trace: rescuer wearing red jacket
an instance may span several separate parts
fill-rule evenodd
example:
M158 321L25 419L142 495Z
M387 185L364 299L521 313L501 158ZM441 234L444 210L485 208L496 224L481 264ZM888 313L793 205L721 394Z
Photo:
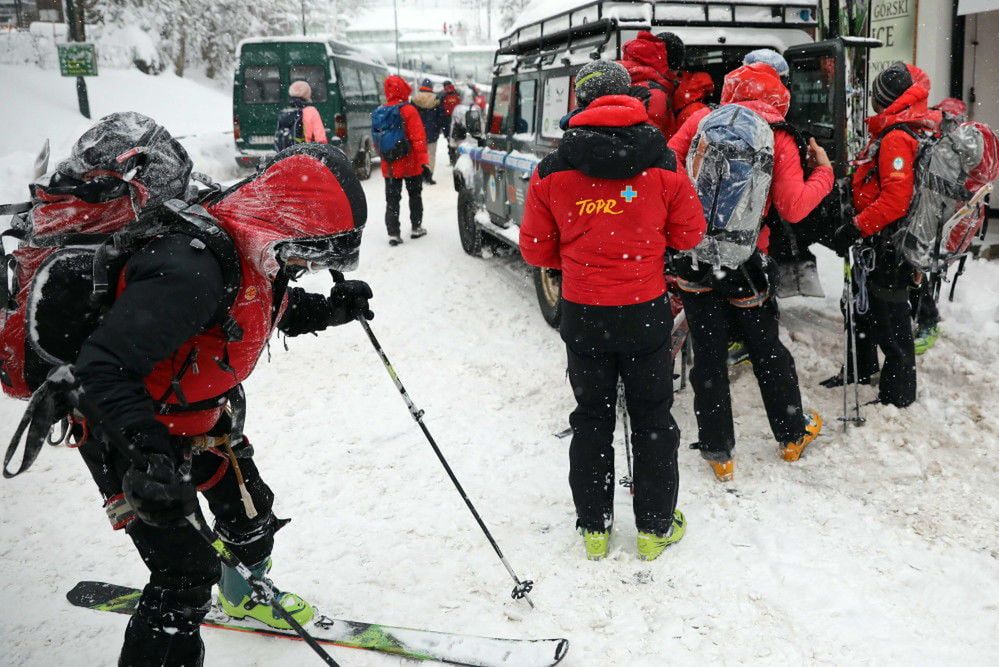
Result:
M391 246L402 244L399 216L403 183L407 191L412 230L410 238L419 238L427 233L422 224L423 213L422 190L424 175L433 175L429 167L428 143L423 123L415 106L409 102L412 89L404 79L397 75L389 75L383 84L387 106L402 104L400 111L404 130L410 151L403 157L395 161L381 160L381 170L385 181L386 201L385 220Z
M619 61L626 69L634 86L646 88L649 92L649 98L646 104L649 122L660 130L667 139L671 136L674 124L671 106L675 85L663 75L669 71L670 65L667 58L667 49L663 41L646 31L640 31L636 38L626 43L622 48L623 58Z
M907 291L914 283L914 271L894 250L881 233L907 214L914 194L915 163L919 150L919 135L933 131L941 122L940 112L928 109L928 82L921 70L897 61L879 74L872 85L872 103L876 114L867 120L870 137L868 145L857 159L852 181L852 200L856 216L836 232L837 241L843 248L863 238L863 244L876 249L875 267L869 276L870 310L865 315L857 314L857 364L860 383L869 383L879 369L877 349L881 349L884 356L879 385L879 401L904 408L915 401L917 386L914 345ZM841 375L822 383L831 387L842 385Z
M666 295L664 260L667 249L688 250L702 239L705 223L699 200L640 101L625 94L630 82L623 66L598 60L583 67L577 75L576 94L585 110L573 116L557 150L544 158L532 176L520 232L520 251L531 265L561 270L563 303L560 332L567 349L569 377L578 405L571 415L570 483L588 558L596 560L606 555L613 518L613 440L618 377L623 379L633 432L634 458L634 507L640 557L651 560L683 536L684 518L676 508L678 480L677 460L678 430L669 412L672 403L671 312Z
M770 297L773 286L773 265L764 256L770 231L763 227L757 241L758 251L736 271L729 271L723 279L715 276L708 265L695 272L688 263L679 271L684 307L691 330L695 362L690 375L700 440L692 447L699 449L720 482L734 478L733 452L735 437L727 365L727 350L731 333L745 342L773 432L785 461L796 461L822 428L819 414L804 415L793 357L779 339L777 303ZM773 174L767 206L773 205L782 217L793 224L803 219L831 192L835 176L824 150L812 141L808 158L816 167L806 179L801 164L797 144L789 132L778 128L774 130L774 155ZM722 105L737 104L752 110L773 125L784 121L791 95L772 66L761 62L740 67L726 76L721 98ZM710 112L706 109L694 114L668 143L680 159L685 159L700 121Z

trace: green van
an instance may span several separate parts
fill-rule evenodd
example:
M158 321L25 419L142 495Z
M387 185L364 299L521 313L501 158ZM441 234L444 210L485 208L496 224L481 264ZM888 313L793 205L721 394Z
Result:
M383 100L382 84L389 72L384 62L377 56L365 50L326 38L301 37L263 37L244 40L237 46L238 63L235 71L233 90L233 128L237 165L252 168L263 158L272 154L277 115L289 104L288 89L292 81L303 80L311 84L312 102L319 112L330 138L337 137L347 155L353 157L358 175L363 180L370 176L374 152L371 136L370 114Z

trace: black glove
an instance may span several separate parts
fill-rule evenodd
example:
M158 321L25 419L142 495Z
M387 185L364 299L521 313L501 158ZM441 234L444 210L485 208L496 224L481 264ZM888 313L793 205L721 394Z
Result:
M647 108L651 100L651 90L644 86L638 85L634 85L629 87L627 94L639 100L640 100Z
M335 284L328 300L330 311L330 326L337 326L354 320L363 315L368 320L373 319L374 315L369 306L369 301L373 296L371 288L366 282L358 280L344 280Z
M146 458L146 468L132 466L125 474L123 480L123 491L126 499L142 521L150 525L161 527L186 525L185 517L197 511L198 507L197 493L189 473L185 474L181 469L179 452L170 450L174 447L165 434L151 428L126 430L126 437Z
M856 244L861 237L861 231L851 222L847 222L838 227L833 234L833 241L834 249L841 255L845 255L850 246Z
M430 165L422 165L422 176L426 179L432 178L433 173L429 166Z

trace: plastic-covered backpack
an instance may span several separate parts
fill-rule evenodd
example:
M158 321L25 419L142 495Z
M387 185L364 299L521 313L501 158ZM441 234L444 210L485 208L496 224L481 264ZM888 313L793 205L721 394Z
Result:
M401 113L401 109L405 102L395 105L384 105L377 108L372 114L372 135L377 152L381 158L390 162L396 161L408 155L410 148L404 129Z
M772 180L774 156L774 132L764 118L746 107L732 104L715 109L701 120L687 156L687 170L694 182L707 222L707 232L703 240L690 252L696 262L704 262L715 268L737 268L749 259L755 248L763 221L763 215Z
M985 221L984 200L991 190L993 181L999 176L999 138L987 125L976 122L964 122L945 133L938 139L921 138L923 144L917 161L915 194L908 213L892 236L892 241L905 260L918 270L929 273L939 271L964 255Z

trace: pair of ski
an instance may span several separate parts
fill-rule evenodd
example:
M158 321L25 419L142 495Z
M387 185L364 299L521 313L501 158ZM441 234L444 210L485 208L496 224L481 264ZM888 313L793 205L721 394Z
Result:
M568 651L568 639L525 640L496 638L403 628L331 618L319 614L306 628L319 643L375 651L413 660L432 661L476 667L548 667L559 663ZM141 593L139 589L96 581L82 581L67 593L67 598L73 605L94 610L132 615L136 610ZM255 622L232 619L214 605L203 622L204 626L277 638L301 640L294 631L271 628Z

